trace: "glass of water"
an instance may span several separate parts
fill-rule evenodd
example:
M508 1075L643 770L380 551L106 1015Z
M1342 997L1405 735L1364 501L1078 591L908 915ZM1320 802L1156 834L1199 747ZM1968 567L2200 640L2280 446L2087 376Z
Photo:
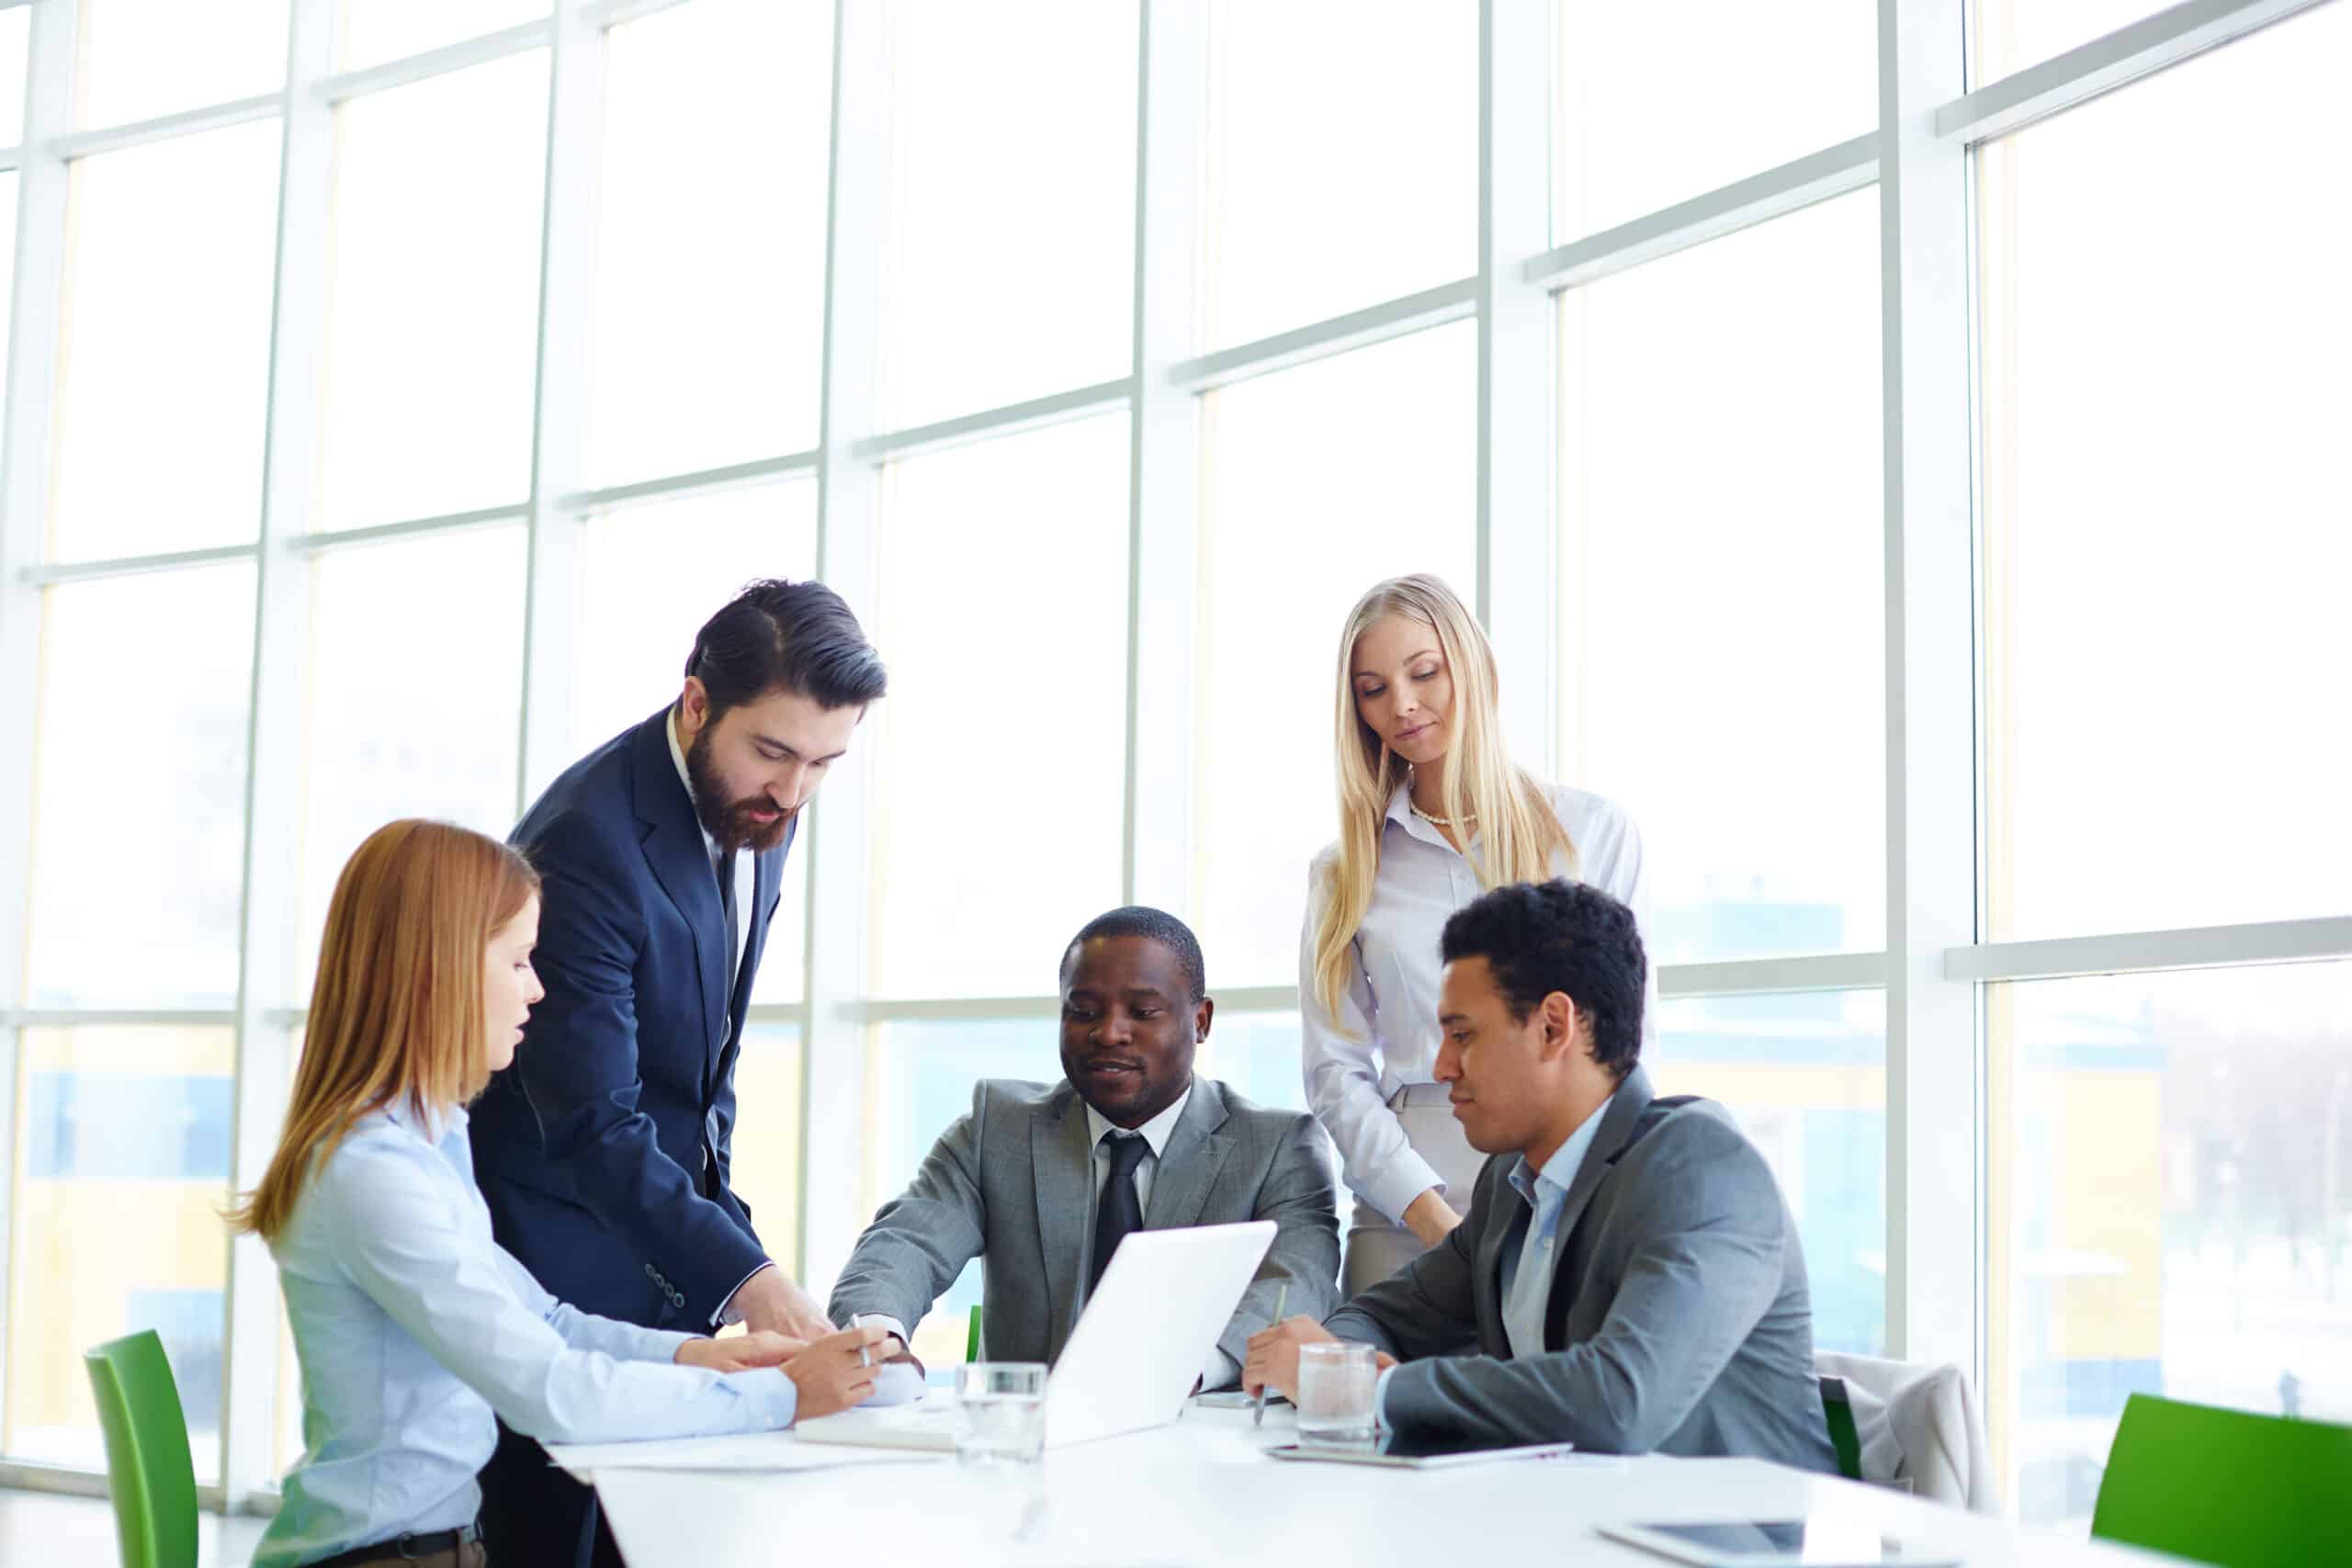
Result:
M1296 1406L1298 1439L1302 1446L1340 1447L1369 1446L1374 1436L1374 1398L1377 1378L1376 1352L1367 1344L1342 1342L1311 1342L1300 1346Z
M1045 1392L1047 1368L1040 1363L972 1362L958 1368L956 1374L956 1450L959 1464L973 1466L1035 1464L1042 1458L1045 1433Z

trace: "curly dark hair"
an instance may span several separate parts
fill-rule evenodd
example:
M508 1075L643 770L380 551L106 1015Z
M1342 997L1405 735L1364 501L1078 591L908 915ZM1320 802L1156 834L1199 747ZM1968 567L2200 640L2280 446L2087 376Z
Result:
M1509 885L1486 893L1453 915L1443 928L1440 950L1446 964L1474 956L1486 960L1515 1020L1522 1022L1552 992L1566 994L1591 1021L1594 1060L1621 1082L1638 1062L1647 959L1629 907L1596 888L1562 878L1547 882Z
M1131 906L1110 910L1085 924L1066 947L1059 969L1062 984L1067 985L1073 957L1085 943L1095 939L1136 936L1149 939L1168 949L1178 960L1182 977L1190 989L1189 1000L1197 1004L1206 996L1203 953L1193 931L1179 918L1153 907Z

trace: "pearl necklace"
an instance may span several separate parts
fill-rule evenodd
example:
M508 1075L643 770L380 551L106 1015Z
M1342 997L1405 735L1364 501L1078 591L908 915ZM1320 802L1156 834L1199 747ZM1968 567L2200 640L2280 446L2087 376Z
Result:
M1442 829L1451 829L1456 825L1453 819L1436 816L1423 810L1411 801L1408 795L1408 807L1414 815L1433 826ZM1467 814L1462 820L1465 823L1473 823L1477 819L1475 814Z

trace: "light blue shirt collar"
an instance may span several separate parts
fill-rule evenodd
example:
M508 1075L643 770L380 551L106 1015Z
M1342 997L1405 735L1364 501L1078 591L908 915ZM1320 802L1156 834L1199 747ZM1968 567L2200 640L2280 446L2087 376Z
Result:
M1613 1098L1613 1093L1589 1114L1533 1176L1523 1154L1509 1172L1509 1180L1532 1208L1521 1249L1505 1251L1501 1266L1504 1326L1514 1358L1544 1353L1544 1319L1555 1275L1557 1232L1564 1205Z
M1510 1182L1532 1206L1539 1206L1539 1185L1551 1187L1564 1200L1596 1135L1600 1122L1613 1099L1613 1090L1578 1126L1547 1161L1540 1173L1531 1176L1531 1168L1524 1155L1519 1156L1509 1174Z

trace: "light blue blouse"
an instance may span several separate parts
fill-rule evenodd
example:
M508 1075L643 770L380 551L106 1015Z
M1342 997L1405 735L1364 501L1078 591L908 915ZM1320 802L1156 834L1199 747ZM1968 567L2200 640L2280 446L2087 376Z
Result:
M317 1170L273 1247L302 1376L304 1455L283 1483L283 1504L254 1558L255 1568L291 1568L407 1532L438 1531L471 1523L481 1505L476 1475L496 1447L495 1414L518 1432L551 1443L725 1434L788 1427L796 1412L796 1385L775 1368L725 1374L672 1363L686 1335L649 1329L581 1312L554 1299L493 1239L487 1209L474 1182L465 1111L455 1107L424 1122L405 1106L365 1117Z

